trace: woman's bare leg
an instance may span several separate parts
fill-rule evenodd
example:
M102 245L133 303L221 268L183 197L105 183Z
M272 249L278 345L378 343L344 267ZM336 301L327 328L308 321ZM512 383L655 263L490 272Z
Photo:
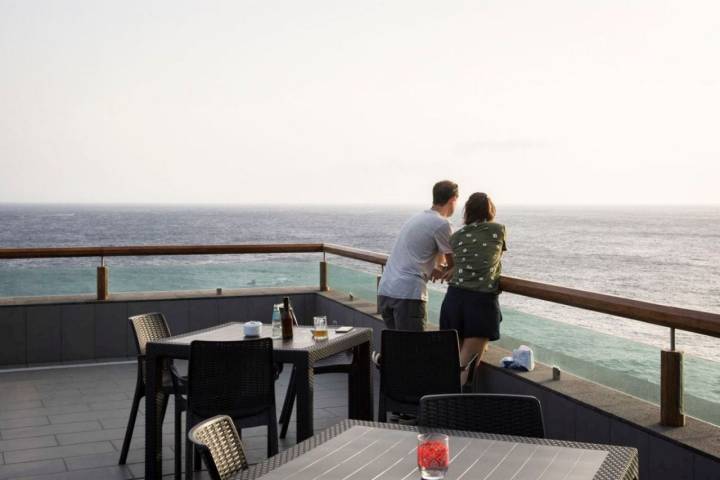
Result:
M475 367L479 365L483 354L487 348L488 342L489 342L488 338L472 337L461 340L460 347L460 357L461 365L464 365L469 362L473 355L477 354L478 356L476 360ZM467 381L469 368L461 372L461 385L464 385Z

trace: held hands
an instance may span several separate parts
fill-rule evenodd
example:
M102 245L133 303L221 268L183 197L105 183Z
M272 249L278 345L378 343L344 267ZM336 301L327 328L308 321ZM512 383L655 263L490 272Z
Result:
M431 281L434 282L438 280L442 283L451 279L453 274L453 268L451 268L446 265L442 265L441 268L437 268L433 269L431 276Z

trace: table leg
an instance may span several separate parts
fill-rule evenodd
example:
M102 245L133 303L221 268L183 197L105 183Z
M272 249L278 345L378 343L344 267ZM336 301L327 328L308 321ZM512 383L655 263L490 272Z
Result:
M145 434L146 438L145 457L145 479L154 479L162 477L162 421L161 414L165 398L165 394L162 391L162 382L163 358L148 354L146 357L146 419Z
M374 421L374 413L372 387L372 378L371 363L370 342L366 342L353 348L353 367L350 376L349 396L348 400L349 410L349 418L354 419Z
M298 443L314 435L313 404L314 380L314 373L306 358L296 364L297 409L296 414L296 440Z

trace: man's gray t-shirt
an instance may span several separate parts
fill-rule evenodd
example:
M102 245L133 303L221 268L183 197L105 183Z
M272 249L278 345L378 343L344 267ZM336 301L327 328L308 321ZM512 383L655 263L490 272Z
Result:
M453 252L450 244L451 228L450 221L434 210L427 210L410 218L403 226L394 245L380 283L378 294L383 296L401 299L427 300L427 282L430 278L438 255Z

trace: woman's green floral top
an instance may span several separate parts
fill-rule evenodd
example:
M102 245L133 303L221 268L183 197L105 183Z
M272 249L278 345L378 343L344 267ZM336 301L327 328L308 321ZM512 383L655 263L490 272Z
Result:
M494 222L479 222L465 226L454 233L451 237L455 266L455 271L448 285L471 290L485 292L498 292L501 270L501 257L503 252L507 250L506 243L505 226Z

